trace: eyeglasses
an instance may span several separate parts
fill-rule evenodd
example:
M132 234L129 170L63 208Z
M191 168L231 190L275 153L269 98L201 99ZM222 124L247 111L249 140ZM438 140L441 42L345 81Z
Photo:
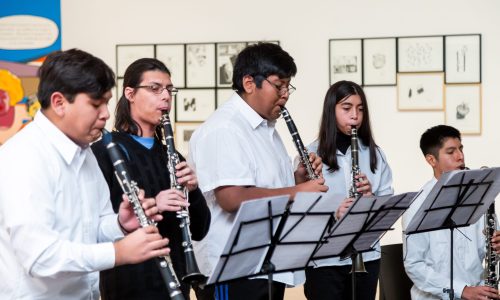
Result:
M142 86L137 86L134 88L145 88L152 92L153 93L158 95L162 94L164 90L168 90L167 91L171 96L175 96L177 94L178 90L178 89L172 86L162 87L164 86L158 85L146 85Z
M266 78L263 79L265 80L270 84L277 90L279 95L282 96L286 93L288 92L288 95L292 94L296 89L293 85L289 84L288 86L284 84L280 85L278 85L270 81Z

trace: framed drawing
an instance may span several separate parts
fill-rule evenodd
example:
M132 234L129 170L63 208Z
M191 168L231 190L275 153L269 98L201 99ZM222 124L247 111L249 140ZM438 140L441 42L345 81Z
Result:
M202 122L206 120L215 109L215 89L181 89L175 98L175 117L177 122Z
M433 73L402 73L398 74L397 78L398 110L404 111L415 110L419 110L423 111L430 110L443 110L444 106L444 74L441 72L437 72Z
M217 108L227 101L231 97L234 92L232 89L217 89L217 97L216 106Z
M187 44L186 49L186 76L186 88L199 87L211 87L215 86L215 44L211 43L205 44Z
M362 85L362 39L331 39L329 42L329 49L330 85L340 80L349 80Z
M481 116L481 102L482 96L481 85L477 84L454 84L450 85L446 85L445 92L446 101L445 110L445 124L455 127L463 134L468 134L472 135L477 134L481 134L482 125Z
M147 57L150 58L154 58L155 53L154 50L154 45L116 45L117 71L117 77L123 77L126 69L131 63L138 59Z
M237 56L241 50L243 50L246 46L245 41L240 43L217 43L217 86L222 87L230 87L232 84L233 66Z
M179 123L179 122L175 124L175 140L176 150L180 153L186 158L187 158L189 147L189 140L190 140L193 133L200 124L202 124L201 122L195 123Z
M392 85L396 85L396 38L374 38L372 39L363 39L363 82L364 86Z
M443 36L431 36L427 37L406 37L398 38L398 72L443 72L443 58L444 54L443 49Z
M170 45L156 45L156 58L164 63L170 71L172 76L172 81L176 87L181 88L185 87L185 44L172 44Z
M470 35L459 35L445 36L445 83L481 83L481 34L472 34Z

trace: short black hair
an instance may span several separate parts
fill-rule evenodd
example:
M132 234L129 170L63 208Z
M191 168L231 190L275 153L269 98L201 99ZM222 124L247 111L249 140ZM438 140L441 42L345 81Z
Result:
M297 68L293 58L277 44L261 42L247 47L240 52L237 57L233 69L232 88L241 94L244 90L242 82L243 78L248 75L253 77L258 88L260 88L263 80L271 75L276 75L280 78L289 78L295 76Z
M432 154L435 158L439 158L439 151L443 146L444 142L449 138L458 138L461 142L461 135L459 131L455 128L447 125L437 125L426 130L422 135L420 139L420 148L424 156L428 154Z
M86 93L93 99L100 99L107 92L115 86L114 74L110 67L105 64L102 60L84 51L77 49L71 49L64 51L56 51L48 55L38 72L39 78L39 82L37 96L42 108L45 109L50 106L50 97L55 92L61 92L71 104L74 100L75 96L80 93Z

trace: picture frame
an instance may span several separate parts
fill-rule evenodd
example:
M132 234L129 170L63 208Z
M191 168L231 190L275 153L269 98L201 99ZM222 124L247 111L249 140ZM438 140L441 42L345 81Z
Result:
M398 63L398 72L440 72L444 71L444 41L443 36L421 36L419 37L401 37L397 39Z
M215 110L216 103L215 98L215 89L181 89L175 97L175 117L177 122L204 122Z
M186 88L200 87L203 88L214 87L216 82L215 59L215 43L199 43L194 44L186 44Z
M445 36L445 83L481 83L481 34L469 34L467 35L449 35Z
M186 86L185 81L186 76L185 67L185 44L163 44L156 46L156 58L164 63L167 67L171 73L172 80L175 86L179 88L183 88Z
M363 86L392 86L396 85L396 71L397 67L396 58L396 38L372 38L368 39L363 39Z
M238 42L234 43L217 43L217 87L230 87L232 84L233 67L237 56L246 46L248 44L245 42Z
M446 85L445 92L445 124L455 127L464 135L477 135L481 134L482 128L482 89L480 84L452 84Z
M175 125L175 132L174 136L176 148L177 151L186 158L187 158L189 151L189 141L193 133L202 123L200 122L176 122Z
M216 108L220 107L221 105L227 101L228 101L235 91L231 89L227 88L223 88L225 89L218 89L217 92Z
M154 45L150 44L150 45L116 45L117 71L117 77L123 77L126 70L131 63L138 59L143 58L155 58L155 52Z
M362 39L329 39L329 79L330 85L340 80L348 80L363 85L362 68Z
M444 108L444 72L434 72L432 73L399 73L397 78L398 111L442 111Z

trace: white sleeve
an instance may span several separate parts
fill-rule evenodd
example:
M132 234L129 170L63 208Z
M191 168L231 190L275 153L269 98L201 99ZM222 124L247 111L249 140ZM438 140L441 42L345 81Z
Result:
M390 195L394 194L392 174L392 171L383 152L379 147L376 152L380 154L378 158L379 162L380 178L380 184L378 188L374 193L375 195L380 196Z
M65 231L71 231L70 224L67 228L62 224L55 224L55 201L56 196L50 185L50 180L57 181L57 178L51 178L51 172L47 172L49 162L36 162L36 158L25 160L14 167L10 164L9 172L0 167L0 181L2 185L0 189L0 196L1 224L6 233L0 242L5 243L15 256L26 272L33 276L47 277L59 275L65 272L90 272L113 268L115 261L114 247L112 243L105 243L97 244L96 241L73 242L63 236ZM67 218L79 218L82 216L74 215ZM66 195L63 199L68 199L71 197Z
M256 165L254 157L249 149L255 145L249 145L248 141L235 130L219 128L208 133L191 139L190 152L190 159L195 169L202 192L207 192L213 190L218 187L231 185L240 186L256 186Z

